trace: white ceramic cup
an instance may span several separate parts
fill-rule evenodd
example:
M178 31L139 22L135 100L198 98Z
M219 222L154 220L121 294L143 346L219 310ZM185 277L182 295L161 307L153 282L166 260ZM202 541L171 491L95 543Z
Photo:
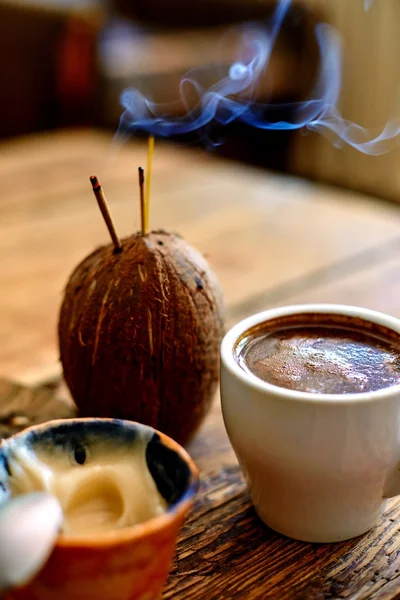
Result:
M285 307L266 311L252 316L235 325L224 337L221 347L221 398L225 427L247 482L252 501L259 516L271 528L289 537L308 542L335 542L361 535L376 525L380 517L386 498L400 494L400 385L376 391L346 395L323 394L300 392L272 385L243 370L235 361L235 345L250 328L276 318L295 314L316 313L344 315L359 318L389 328L400 335L400 320L384 314L362 308L339 305L314 304Z

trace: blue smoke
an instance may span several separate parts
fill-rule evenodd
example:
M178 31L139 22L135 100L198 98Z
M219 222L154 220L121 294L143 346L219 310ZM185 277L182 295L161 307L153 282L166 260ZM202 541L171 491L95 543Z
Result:
M179 89L181 100L187 111L183 117L168 117L168 110L172 106L153 103L136 89L130 88L123 91L120 101L124 109L116 137L125 136L138 130L162 137L176 136L201 131L213 122L226 125L234 121L240 121L258 129L273 130L295 130L303 128L319 132L329 138L336 145L348 144L363 153L371 155L381 154L392 148L400 131L400 121L398 117L390 120L378 136L371 140L368 130L342 117L337 107L341 86L341 43L339 35L330 25L320 23L316 28L315 33L319 48L321 64L317 80L309 100L295 103L279 104L260 104L252 99L258 82L267 69L274 45L291 4L291 0L279 0L269 28L254 24L244 26L241 30L241 58L231 64L227 76L207 89L203 88L199 82L200 69L193 69L182 78ZM187 91L195 92L199 100L196 106L191 110ZM273 114L282 115L282 109L290 109L290 121L272 118ZM365 6L370 5L372 0L365 0ZM268 109L269 121L264 117Z

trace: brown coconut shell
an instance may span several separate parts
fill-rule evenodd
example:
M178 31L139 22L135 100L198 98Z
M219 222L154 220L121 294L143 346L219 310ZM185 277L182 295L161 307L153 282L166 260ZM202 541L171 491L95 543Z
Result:
M58 328L60 355L66 382L82 416L112 417L135 420L157 428L182 444L186 443L199 426L209 408L216 389L219 372L219 345L223 334L222 297L218 283L203 256L178 236L162 231L156 231L144 236L137 234L122 241L123 251L116 254L111 244L97 249L78 265L68 281L61 308Z

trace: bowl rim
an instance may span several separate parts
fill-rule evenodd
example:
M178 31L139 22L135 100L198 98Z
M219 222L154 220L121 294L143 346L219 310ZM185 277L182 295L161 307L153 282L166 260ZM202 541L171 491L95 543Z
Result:
M193 503L193 499L199 488L199 471L193 460L185 449L169 436L152 427L139 422L125 419L102 418L92 417L75 417L64 419L55 419L28 427L19 432L0 441L0 450L12 440L28 434L32 431L36 432L66 423L87 422L119 422L148 428L158 435L163 443L178 454L190 469L191 480L188 488L182 497L163 513L144 522L100 534L73 535L60 533L57 537L53 548L91 548L120 545L126 542L133 542L150 536L185 518Z

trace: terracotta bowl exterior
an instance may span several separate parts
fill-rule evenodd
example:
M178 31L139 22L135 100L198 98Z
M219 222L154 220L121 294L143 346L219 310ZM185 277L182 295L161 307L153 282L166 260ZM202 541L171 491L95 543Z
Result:
M122 432L127 428L145 428L151 431L157 444L157 455L162 471L169 468L162 461L170 463L170 476L179 478L182 494L169 507L165 513L141 524L95 536L77 537L61 534L48 561L34 580L24 587L12 590L5 595L6 600L155 600L160 598L174 555L178 533L191 507L198 488L198 470L185 450L168 436L138 423L108 419L72 419L59 421L51 421L42 425L32 427L6 440L0 448L0 455L9 440L31 435L38 437L68 426L76 432L77 426L86 429L100 423L102 427L113 427L113 436L120 426Z

